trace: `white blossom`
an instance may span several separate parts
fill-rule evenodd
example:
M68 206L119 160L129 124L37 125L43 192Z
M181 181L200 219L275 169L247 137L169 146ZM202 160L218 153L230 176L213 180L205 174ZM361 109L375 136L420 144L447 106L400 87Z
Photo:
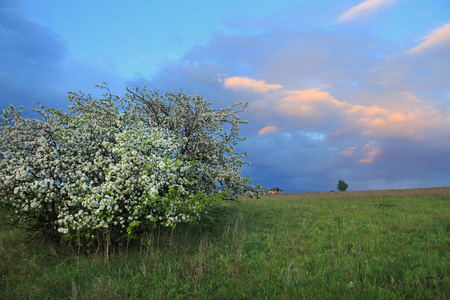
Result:
M145 226L153 222L166 226L174 226L180 222L195 221L203 210L232 193L252 191L249 180L240 176L243 154L235 152L235 146L241 139L238 134L239 124L244 123L237 115L237 106L219 111L213 110L208 102L197 95L189 96L182 93L178 95L168 94L165 100L154 94L129 90L129 94L122 98L107 93L104 98L94 99L87 95L69 92L72 103L68 113L40 106L36 111L40 116L40 120L22 118L23 107L18 110L11 106L4 111L0 128L0 202L13 208L19 221L31 221L43 213L48 214L50 224L41 224L43 228L55 228L61 234L75 239L73 234L80 230L87 233L105 229L113 230L120 236L137 226ZM139 99L153 99L161 111L158 120L139 103ZM182 97L184 102L175 102L175 97ZM174 102L164 108L164 101ZM163 109L167 110L164 116Z

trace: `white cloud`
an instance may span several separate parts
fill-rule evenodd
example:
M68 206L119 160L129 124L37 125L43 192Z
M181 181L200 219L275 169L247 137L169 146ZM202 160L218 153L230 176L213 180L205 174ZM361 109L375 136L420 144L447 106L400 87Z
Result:
M353 7L342 14L338 19L338 21L342 23L352 21L368 14L372 13L376 11L382 6L389 4L390 4L396 0L368 0L363 2L358 5Z

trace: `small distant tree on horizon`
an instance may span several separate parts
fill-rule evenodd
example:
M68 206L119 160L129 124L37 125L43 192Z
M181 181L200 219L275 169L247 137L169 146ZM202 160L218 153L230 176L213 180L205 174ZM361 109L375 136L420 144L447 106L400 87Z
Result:
M346 191L349 185L344 181L340 179L338 182L337 186L337 190L341 192Z

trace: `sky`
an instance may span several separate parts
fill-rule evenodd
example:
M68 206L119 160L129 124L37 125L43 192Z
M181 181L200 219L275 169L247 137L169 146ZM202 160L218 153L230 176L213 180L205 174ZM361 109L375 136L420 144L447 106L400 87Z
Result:
M197 93L213 103L214 107L228 107L239 101L249 102L249 107L243 116L250 124L241 126L241 134L248 138L238 146L238 151L246 151L251 165L243 169L242 176L250 175L254 183L267 188L279 187L285 192L321 192L335 190L339 179L345 180L351 190L364 190L450 186L450 0L276 0L181 1L177 0L94 1L88 0L0 0L0 110L12 105L28 108L37 107L37 101L50 107L66 109L70 104L66 98L68 90L96 94L95 85L106 82L114 93L124 96L126 87L145 86L162 91ZM28 109L25 116L34 116Z

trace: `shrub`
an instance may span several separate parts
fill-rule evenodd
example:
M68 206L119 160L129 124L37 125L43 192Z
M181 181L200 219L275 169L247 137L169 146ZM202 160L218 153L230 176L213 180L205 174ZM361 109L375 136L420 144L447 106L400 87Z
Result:
M181 222L195 221L210 206L239 193L261 191L249 184L250 178L240 178L243 154L234 152L234 147L240 139L238 132L240 121L234 108L217 111L209 110L210 103L198 96L192 97L181 93L172 95L180 98L195 99L194 111L197 115L198 125L185 118L186 107L170 107L171 112L164 121L156 122L155 115L151 115L129 94L125 97L114 96L107 88L107 93L98 99L82 93L69 92L69 98L72 103L68 113L42 106L35 110L40 116L40 120L22 118L23 106L18 110L11 106L5 110L2 118L0 142L0 179L1 203L14 209L15 224L45 236L61 237L80 246L112 241L122 241L137 237L140 232L151 226L174 226ZM221 126L231 117L231 135ZM188 130L192 124L196 130Z

